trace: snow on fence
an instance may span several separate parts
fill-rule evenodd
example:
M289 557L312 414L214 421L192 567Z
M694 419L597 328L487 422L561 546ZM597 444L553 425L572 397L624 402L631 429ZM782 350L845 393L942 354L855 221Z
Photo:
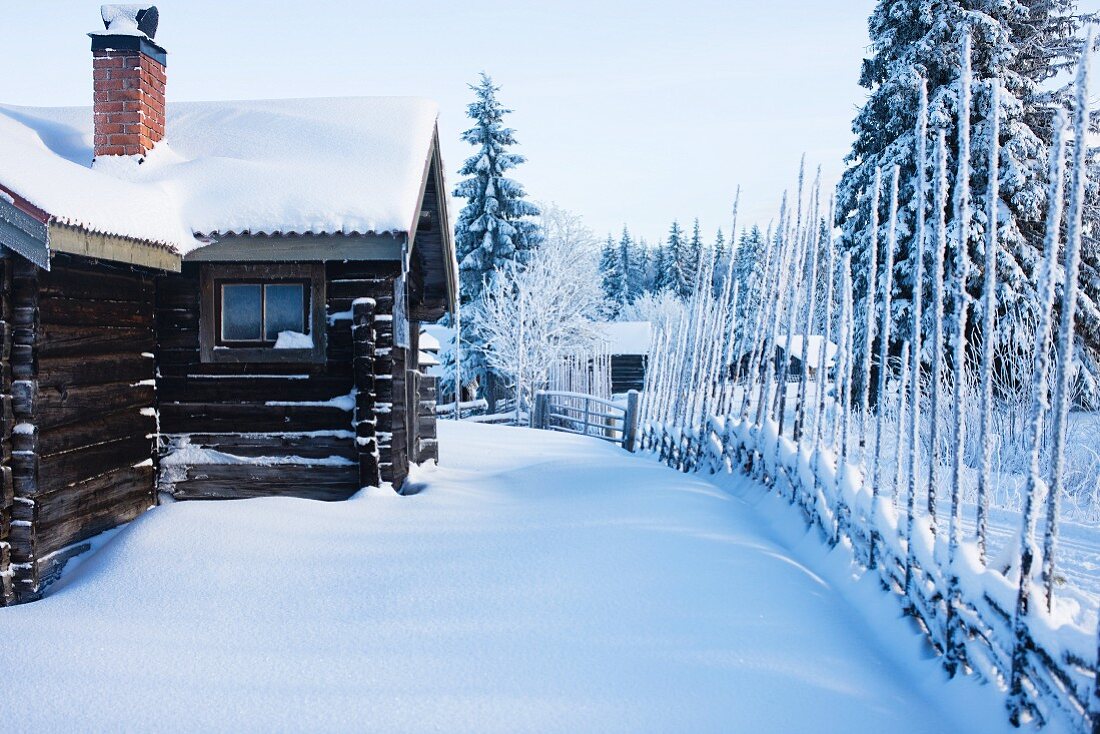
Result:
M784 200L775 236L768 239L764 279L751 320L742 321L731 269L719 294L706 286L714 274L701 267L694 296L679 326L657 334L642 402L641 447L682 471L740 471L758 479L786 498L829 545L845 545L918 622L950 674L972 674L1004 689L1012 723L1060 721L1071 729L1100 734L1100 686L1095 600L1059 577L1059 517L1065 486L1066 435L1074 368L1073 341L1087 150L1075 144L1067 155L1065 120L1060 118L1051 152L1049 206L1034 352L1023 389L1030 403L1026 423L1027 478L1019 508L1019 528L999 554L991 554L990 500L998 478L992 470L993 443L1019 421L995 423L993 379L997 302L995 277L984 278L981 302L966 291L970 248L958 238L971 231L969 115L961 114L957 130L959 158L952 201L948 202L947 137L943 130L928 131L927 89L920 83L912 211L933 213L915 217L913 282L925 283L925 257L931 262L931 294L917 293L908 311L891 308L898 239L898 167L887 172L885 237L880 239L882 172L877 172L871 194L865 298L854 302L851 252L838 258L830 237L820 238L820 184L810 187L807 208L800 174L797 203ZM1073 140L1087 139L1087 63L1079 65ZM986 178L991 202L997 199L998 124L995 113L990 116ZM820 326L824 333L802 341L819 347L820 354L794 368L782 345L794 344ZM969 39L962 43L958 108L972 110ZM996 228L986 227L983 270L993 276L999 244ZM968 421L967 406L977 393L981 405L977 422ZM1070 284L1056 313L1055 287ZM998 92L995 80L988 96L995 112ZM824 247L828 265L819 273L818 254ZM910 335L898 349L890 333ZM936 143L930 157L925 142L931 131ZM946 224L948 206L953 206L954 226Z
M628 451L634 452L636 445L640 397L638 391L628 391L625 404L583 393L556 391L538 391L536 395L535 409L531 417L531 428L565 432L597 437L620 444Z

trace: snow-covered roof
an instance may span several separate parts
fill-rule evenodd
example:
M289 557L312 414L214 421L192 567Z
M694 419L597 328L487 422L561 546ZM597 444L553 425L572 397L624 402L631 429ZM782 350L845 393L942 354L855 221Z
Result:
M438 352L441 347L440 341L429 332L422 328L419 334L419 347L421 350Z
M183 254L202 245L194 234L377 234L408 231L419 212L421 184L431 149L438 110L435 102L409 96L169 103L166 138L140 163L131 157L102 157L92 166L93 116L91 108L26 108L0 105L0 184L62 222L97 232L165 244Z
M824 337L820 335L811 335L804 340L803 335L792 335L791 340L791 348L788 353L792 357L797 358L809 367L816 368L820 365L821 348ZM839 346L829 340L826 350L826 366L832 366ZM787 340L785 334L777 339L776 344L777 348L786 351ZM803 341L807 341L809 356L803 357Z
M440 365L439 359L432 352L422 351L418 351L418 364L422 367L432 367Z
M597 329L602 339L608 343L608 347L611 354L635 355L644 355L649 353L652 339L652 328L649 321L635 321L633 322L614 322L598 324Z

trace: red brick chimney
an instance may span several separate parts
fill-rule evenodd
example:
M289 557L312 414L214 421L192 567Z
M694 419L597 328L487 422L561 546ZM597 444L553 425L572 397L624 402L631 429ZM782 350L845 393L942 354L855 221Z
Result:
M93 58L94 102L94 156L145 156L165 135L165 116L166 51L153 41L160 16L155 5L105 5L100 9L106 31L91 33Z

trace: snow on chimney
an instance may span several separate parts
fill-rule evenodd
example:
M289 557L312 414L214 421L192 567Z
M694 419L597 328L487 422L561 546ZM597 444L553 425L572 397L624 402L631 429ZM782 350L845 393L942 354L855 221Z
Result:
M166 51L154 42L159 20L157 7L149 5L102 5L101 15L106 31L91 32L93 59L94 101L94 156L145 156L165 135L165 115Z

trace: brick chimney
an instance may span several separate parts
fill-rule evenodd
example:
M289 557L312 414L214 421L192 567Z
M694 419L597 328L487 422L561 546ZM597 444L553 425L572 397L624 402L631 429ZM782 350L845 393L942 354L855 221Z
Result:
M154 42L159 16L157 7L148 5L103 5L100 12L106 31L89 33L92 40L94 92L94 156L145 156L165 135L165 119L166 51Z

